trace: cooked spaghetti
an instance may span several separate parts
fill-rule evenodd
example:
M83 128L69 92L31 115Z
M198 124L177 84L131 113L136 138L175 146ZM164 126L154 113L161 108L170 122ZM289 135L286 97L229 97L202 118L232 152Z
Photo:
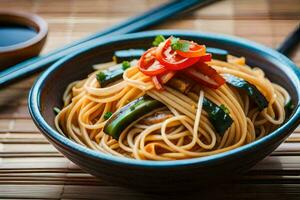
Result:
M115 61L95 66L95 72L91 73L86 79L73 82L67 87L63 96L64 105L55 118L55 124L58 131L75 142L101 152L112 155L147 160L173 160L207 156L231 150L252 142L268 134L283 123L286 117L285 105L291 105L289 93L282 87L268 80L263 71L256 67L249 67L243 57L235 57L228 54L222 56L222 50L216 49L210 49L196 43L172 37L166 40L161 36L156 38L155 43L158 47L151 48L142 55L138 62L134 60L117 65Z

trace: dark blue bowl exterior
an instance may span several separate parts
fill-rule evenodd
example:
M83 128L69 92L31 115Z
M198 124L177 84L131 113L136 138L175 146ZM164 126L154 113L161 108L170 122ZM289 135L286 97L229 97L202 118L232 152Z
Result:
M246 171L273 151L289 136L299 123L300 115L299 102L300 90L299 77L300 73L296 66L287 58L281 54L271 49L255 43L239 38L208 33L204 33L180 31L154 31L132 34L93 41L87 44L86 48L57 62L42 74L33 87L30 93L29 100L29 111L36 125L52 144L69 159L86 171L106 181L123 186L150 191L167 190L193 188L200 184L207 184L211 182L221 182ZM152 161L143 161L116 157L93 151L76 143L61 135L55 130L49 121L47 122L43 113L45 107L42 100L47 93L44 86L50 82L49 78L56 71L61 69L70 62L76 63L76 60L90 54L90 58L94 56L92 52L105 45L112 46L117 48L118 44L134 41L141 43L154 37L159 34L166 35L174 35L189 39L199 41L203 40L209 46L222 47L237 55L244 55L247 53L252 60L267 60L271 63L275 63L276 67L270 71L270 77L278 82L287 81L284 86L288 87L293 93L293 99L296 106L293 114L287 122L275 131L267 136L257 141L234 150L211 156L199 158L175 161L164 161L160 162ZM282 72L290 80L286 80L281 76Z

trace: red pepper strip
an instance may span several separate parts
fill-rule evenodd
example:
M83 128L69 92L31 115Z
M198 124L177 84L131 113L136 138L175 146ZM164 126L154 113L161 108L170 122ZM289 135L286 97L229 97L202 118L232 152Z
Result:
M200 62L195 65L200 72L210 77L220 85L218 86L224 85L226 81L225 80L216 70L205 63L202 63Z
M184 73L192 79L202 85L210 88L217 89L222 85L225 83L225 79L220 75L217 72L217 71L208 65L204 63L199 62L191 68L184 70Z
M152 82L153 82L156 89L159 90L163 90L163 87L159 81L157 77L158 76L152 76L151 79L152 77Z
M163 43L157 47L156 52L156 57L160 63L161 64L167 69L170 70L180 70L189 67L197 62L200 58L201 57L190 58L186 58L178 54L176 51L172 50L171 46L171 42L170 38Z
M163 74L159 75L159 78L161 83L165 84L177 73L174 71L169 71Z
M207 62L211 61L212 57L212 54L208 53L204 55L200 57L199 63L200 62Z
M156 48L154 47L149 49L148 49L141 57L138 63L139 70L146 75L150 76L154 76L165 72L167 71L166 68L157 61L154 55L156 50Z
M177 53L182 56L188 58L196 57L200 57L204 55L205 55L206 51L206 49L205 45L200 45L196 43L193 42L180 40L181 41L189 43L189 51L185 52L178 50L176 50Z

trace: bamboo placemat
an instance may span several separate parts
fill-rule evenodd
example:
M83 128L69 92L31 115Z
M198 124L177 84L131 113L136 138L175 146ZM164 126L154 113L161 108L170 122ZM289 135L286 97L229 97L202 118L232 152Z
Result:
M0 90L0 198L19 199L23 198L34 199L149 199L165 198L167 196L143 194L105 183L85 173L75 165L61 155L39 132L31 120L27 108L27 98L28 92L36 77L35 76ZM300 16L300 0L256 0L250 1L228 0L219 2L197 11L174 18L163 24L154 28L159 29L188 29L221 33L239 36L259 42L274 48L278 45L299 22ZM43 52L47 52L91 33L105 28L111 25L166 1L156 0L90 0L86 1L76 0L53 0L49 1L19 0L15 1L7 0L0 0L0 8L11 9L34 12L45 18L49 24L50 30L48 41ZM278 149L252 169L239 184L219 187L197 194L171 195L167 198L195 198L246 199L300 199L300 127ZM292 58L300 67L300 53L299 49Z

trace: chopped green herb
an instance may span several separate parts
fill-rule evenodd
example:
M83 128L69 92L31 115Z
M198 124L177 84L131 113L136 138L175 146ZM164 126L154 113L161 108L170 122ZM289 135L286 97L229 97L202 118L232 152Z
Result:
M111 112L106 112L104 115L104 119L106 120L110 118L111 117L113 113Z
M295 107L295 106L292 101L291 99L285 106L284 109L285 107L286 116L288 116L288 117L292 114L293 110Z
M99 72L96 76L97 79L100 83L105 80L105 79L107 75L103 72Z
M284 106L288 109L293 110L295 106L294 105L292 101L291 100Z
M221 104L220 107L226 114L230 114L230 112L227 107L223 104Z
M190 51L189 50L189 46L190 46L189 42L184 41L180 41L180 38L172 37L171 42L171 48L174 50L178 50L184 52Z
M175 45L179 42L180 38L174 37L172 37L171 40L171 45Z
M165 41L165 39L163 35L157 35L152 43L154 47L155 46L158 46L161 42Z
M250 99L254 101L257 106L258 106L259 110L263 110L264 109L268 106L268 102L264 95L256 88L256 86L250 83L243 79L230 74L223 74L223 76L225 79L227 83L236 88L241 89L247 92L247 94L250 98Z
M61 111L58 107L54 107L53 110L56 115Z
M129 61L123 61L122 64L122 68L125 72L126 69L130 68L131 65Z

